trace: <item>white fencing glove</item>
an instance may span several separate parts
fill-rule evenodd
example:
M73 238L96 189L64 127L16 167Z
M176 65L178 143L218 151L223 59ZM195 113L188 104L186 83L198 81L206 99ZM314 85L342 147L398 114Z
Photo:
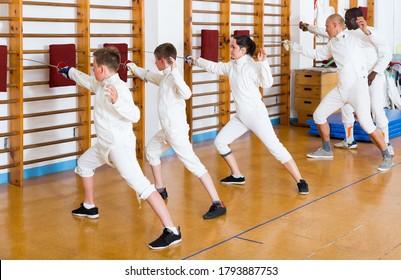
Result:
M131 71L132 74L137 76L138 77L143 80L145 80L145 76L148 71L145 69L139 67L134 63L129 60L128 60L123 64L126 66L127 70Z
M288 40L283 40L282 43L283 46L286 51L288 51L292 49L292 42Z
M284 40L283 39L282 44L286 51L289 51L290 50L298 52L302 50L302 46L300 44L293 42L289 40Z

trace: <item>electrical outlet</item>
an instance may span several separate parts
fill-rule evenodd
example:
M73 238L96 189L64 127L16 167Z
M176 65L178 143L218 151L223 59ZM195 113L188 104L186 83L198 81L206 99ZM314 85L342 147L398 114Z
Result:
M279 102L279 98L280 97L276 96L276 104L280 103Z
M8 147L8 138L6 138L8 137L4 138L4 149L7 149Z
M77 128L75 128L77 127L73 128L73 137L76 137L77 133Z

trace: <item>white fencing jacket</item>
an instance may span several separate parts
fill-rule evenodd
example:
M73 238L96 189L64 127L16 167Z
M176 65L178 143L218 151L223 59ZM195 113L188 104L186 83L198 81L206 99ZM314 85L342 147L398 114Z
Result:
M198 66L204 69L208 72L220 75L224 75L228 76L231 91L235 104L237 112L239 116L246 114L250 111L258 104L263 103L259 87L266 88L271 87L273 83L273 79L270 67L267 60L260 62L255 62L253 58L249 55L245 55L237 60L232 60L226 63L220 62L216 63L199 57L196 62Z
M93 112L94 116L94 123L96 131L98 144L100 145L102 154L106 162L110 164L108 156L111 149L116 146L135 147L135 143L136 139L132 129L132 123L136 123L140 118L140 110L134 103L132 95L125 82L121 80L117 73L113 75L101 82L97 81L94 76L90 76L72 67L68 73L70 78L80 85L95 93L94 108ZM113 105L110 99L105 94L105 84L113 84L118 94L118 98Z
M376 46L370 45L365 48L366 53L366 57L368 70L369 73L373 71L377 73L382 75L388 66L388 64L392 58L391 52L388 46L385 42L384 38L381 37L380 32L376 29L372 27L367 28L373 33L375 33L375 36L379 38L375 45ZM329 37L325 29L312 25L308 25L308 31L319 36L328 38ZM349 30L349 32L358 37L362 39L366 36L361 29L357 28L359 29L353 30Z
M307 49L298 44L293 49L294 51L308 57L318 60L324 60L333 57L337 66L339 77L338 87L343 90L347 90L351 88L358 79L367 78L369 68L368 70L366 49L372 46L377 47L385 44L380 36L377 35L377 32L371 31L372 35L367 35L361 36L354 32L348 30L344 30L333 38L323 47L316 49ZM381 64L379 67L383 67Z
M236 107L237 115L229 121L219 133L215 140L216 147L220 154L226 155L231 151L230 144L249 129L255 133L268 149L273 156L283 164L292 159L291 155L278 139L275 133L269 118L268 112L262 98L259 87L267 88L272 86L273 79L270 67L267 61L257 62L249 55L245 55L240 58L226 63L221 62L217 63L210 61L201 58L197 59L197 65L202 68L211 73L228 76L232 94Z
M185 100L190 98L192 94L191 90L184 80L182 76L177 68L171 70L171 67L167 67L163 72L163 74L147 71L143 78L148 81L160 87L158 89L157 103L159 119L162 127L166 132L171 133L179 129L181 133L184 129L187 132L189 128L187 121L186 108Z

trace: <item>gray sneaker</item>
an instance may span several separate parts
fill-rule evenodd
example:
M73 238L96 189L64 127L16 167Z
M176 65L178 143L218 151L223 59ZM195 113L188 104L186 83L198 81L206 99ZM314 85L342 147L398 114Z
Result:
M380 171L386 171L392 168L392 167L394 163L391 157L383 157L383 161L382 162L377 169Z
M351 143L349 143L345 140L342 141L334 144L334 147L338 148L349 149L356 149L357 147L358 146L356 141L354 141Z
M318 150L312 153L307 154L307 157L310 158L323 158L332 159L333 157L333 155L332 151L326 151L322 149L324 148L319 148Z
M392 157L393 155L394 157L394 150L393 146L389 143L387 143L387 149Z

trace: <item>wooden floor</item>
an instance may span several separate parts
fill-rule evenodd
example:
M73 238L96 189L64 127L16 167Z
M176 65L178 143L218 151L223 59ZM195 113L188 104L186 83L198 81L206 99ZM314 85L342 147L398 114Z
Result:
M182 163L174 156L163 159L164 177L169 192L168 207L176 224L181 226L183 243L161 251L151 251L146 245L161 234L162 228L158 220L145 202L139 210L135 194L125 183L114 169L105 166L96 172L95 201L101 216L96 220L72 217L71 212L83 200L80 178L70 171L26 180L24 189L0 184L0 259L6 260L29 259L72 259L126 259L135 260L218 259L223 260L240 259L313 260L355 260L401 259L401 137L392 140L396 155L394 159L396 164L391 171L380 173L376 169L382 158L373 144L360 143L357 150L334 150L334 160L308 160L305 154L321 146L320 138L307 136L307 128L277 126L276 131L280 139L293 156L310 187L310 194L306 196L299 195L295 184L290 176L254 135L246 134L232 145L247 181L244 186L225 186L218 183L220 178L228 175L228 169L210 141L195 144L195 151L209 171L228 210L227 216L212 220L203 220L202 215L210 206L209 198L197 178L185 169ZM141 162L146 175L151 179L151 172L147 162Z

